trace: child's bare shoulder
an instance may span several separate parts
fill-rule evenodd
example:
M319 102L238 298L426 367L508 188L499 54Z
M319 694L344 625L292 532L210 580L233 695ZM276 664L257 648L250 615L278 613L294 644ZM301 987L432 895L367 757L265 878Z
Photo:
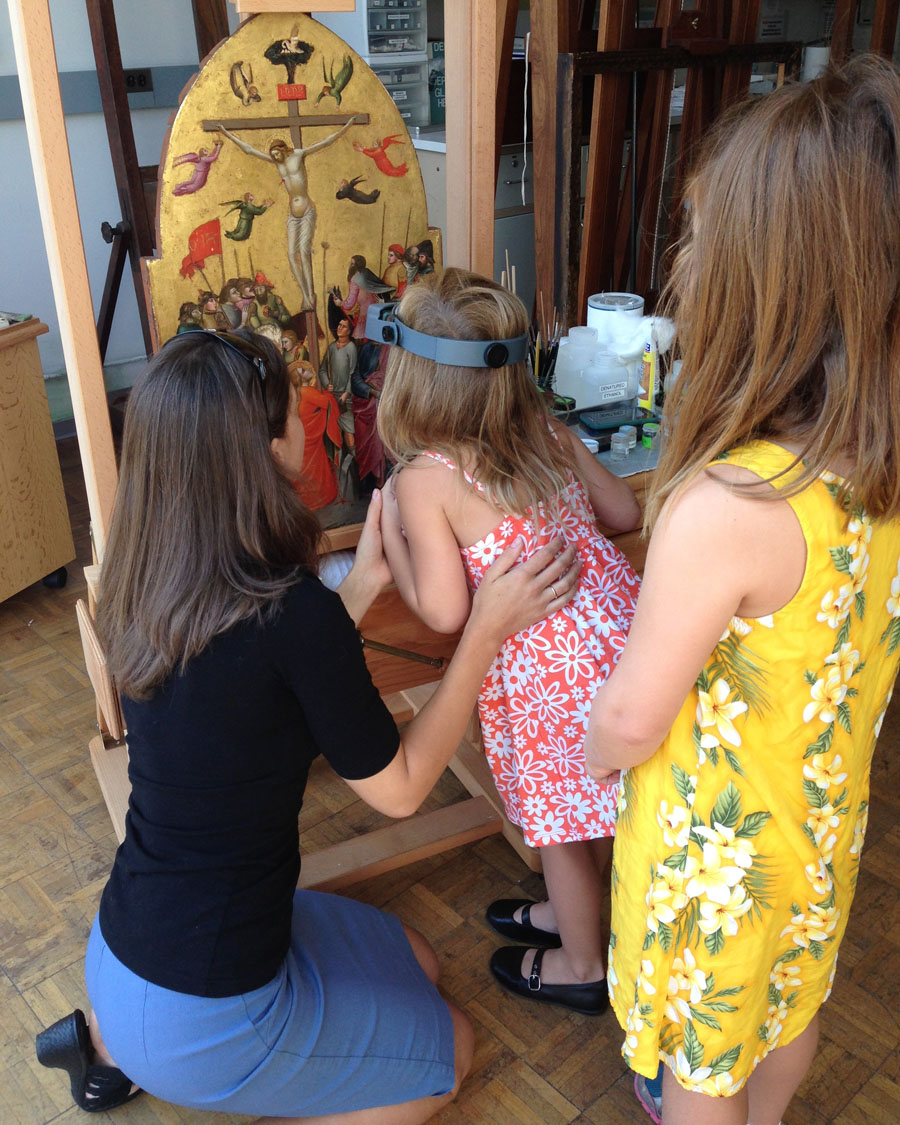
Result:
M398 498L418 498L440 496L448 493L454 488L457 475L450 466L438 459L425 453L420 453L410 462L394 472L394 477Z

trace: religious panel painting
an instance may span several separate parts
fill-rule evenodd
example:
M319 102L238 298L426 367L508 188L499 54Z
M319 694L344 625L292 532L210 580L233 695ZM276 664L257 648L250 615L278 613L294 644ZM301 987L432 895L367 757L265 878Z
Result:
M184 94L170 127L159 178L157 258L144 261L157 345L180 331L245 327L269 337L283 352L296 387L307 438L303 495L328 527L359 521L368 492L383 482L387 463L374 424L387 349L365 339L366 311L373 302L394 299L441 260L440 231L428 227L424 186L410 137L391 96L366 63L335 34L307 15L260 14L247 20L211 54Z

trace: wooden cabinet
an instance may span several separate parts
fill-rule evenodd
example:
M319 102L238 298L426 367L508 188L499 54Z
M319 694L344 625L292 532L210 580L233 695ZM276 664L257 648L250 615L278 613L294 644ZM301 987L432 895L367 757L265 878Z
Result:
M49 329L38 320L32 320L0 330L0 601L7 598L73 560L75 553L36 338Z

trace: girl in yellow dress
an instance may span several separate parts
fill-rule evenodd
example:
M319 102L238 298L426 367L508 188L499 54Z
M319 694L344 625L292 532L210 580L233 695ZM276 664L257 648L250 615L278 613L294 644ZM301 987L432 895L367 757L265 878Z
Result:
M588 730L588 769L596 779L623 769L615 850L608 980L612 1003L625 1033L624 1055L636 1074L651 1078L664 1061L664 1125L776 1125L816 1053L818 1009L828 996L855 887L866 824L871 760L900 659L900 78L891 64L869 56L803 85L787 86L728 115L711 137L689 188L691 225L673 274L673 300L684 360L681 381L667 402L664 426L670 431L647 512L654 529L633 627L619 665L596 695Z

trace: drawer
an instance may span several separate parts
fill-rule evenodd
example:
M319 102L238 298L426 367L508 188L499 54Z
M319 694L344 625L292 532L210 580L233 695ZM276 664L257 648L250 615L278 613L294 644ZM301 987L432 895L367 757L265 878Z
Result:
M517 153L502 153L500 159L494 210L501 211L523 207L521 182L523 173L524 158L521 151ZM529 152L528 163L524 170L525 180L525 207L533 208L533 163Z
M419 62L398 63L387 65L372 64L372 68L375 74L386 87L407 86L413 84L427 84L427 64L424 60Z
M401 63L383 67L373 66L373 71L385 86L408 128L426 126L430 119L430 100L427 82L427 61L405 64Z
M393 29L389 25L383 30L369 29L369 51L371 55L385 54L424 53L427 45L427 32L425 28L405 30L401 28Z

